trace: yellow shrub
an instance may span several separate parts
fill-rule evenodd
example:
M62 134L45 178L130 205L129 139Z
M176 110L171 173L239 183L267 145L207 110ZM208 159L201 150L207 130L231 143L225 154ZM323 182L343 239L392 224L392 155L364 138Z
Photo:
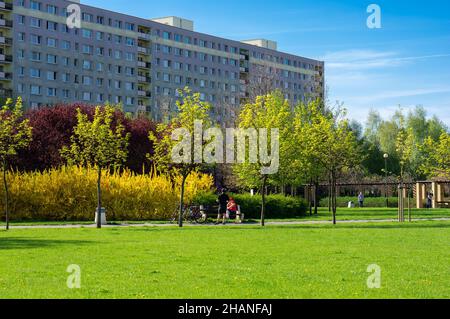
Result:
M80 221L93 219L97 201L96 184L97 174L95 169L72 167L63 167L58 169L53 169L43 172L22 173L18 172L9 173L8 178L10 190L11 208L11 219L16 220L38 220L61 221L65 220ZM107 210L107 216L109 220L154 220L169 219L178 206L181 180L180 176L175 176L172 183L169 177L162 175L137 175L128 170L121 173L104 172L102 178L102 195L103 205ZM185 203L189 204L196 194L209 191L213 184L213 178L208 174L192 173L186 182ZM3 195L0 199L0 210L4 207Z

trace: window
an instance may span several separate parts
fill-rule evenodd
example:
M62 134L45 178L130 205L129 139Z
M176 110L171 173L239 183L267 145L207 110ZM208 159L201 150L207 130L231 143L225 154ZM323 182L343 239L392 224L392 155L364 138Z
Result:
M57 59L56 55L48 54L47 57L47 63L51 64L55 64L57 63Z
M170 75L166 73L164 73L163 76L163 81L168 82L170 82Z
M69 82L70 80L70 74L68 73L63 73L62 76L62 81L65 82Z
M88 76L84 76L83 75L82 80L83 85L88 85L88 86L92 85L92 78Z
M47 45L48 47L52 47L56 48L57 46L57 40L54 38L47 38Z
M134 31L135 29L135 25L131 23L126 22L125 25L125 29L127 30Z
M114 55L116 59L121 59L122 57L122 51L116 50L115 53L115 55Z
M31 0L30 3L30 9L35 10L36 10L40 11L41 9L41 3L36 1Z
M71 46L71 45L70 41L63 40L61 45L62 47L62 49L66 50L70 50Z
M170 33L165 31L163 33L163 39L165 39L169 40L170 38Z
M47 71L47 80L51 81L55 81L56 79L56 72L52 71Z
M32 53L31 51L31 56L30 58L32 61L39 62L41 61L41 53L39 52L33 51Z
M31 85L30 90L31 94L34 95L40 95L41 93L41 87L37 85Z
M100 31L96 32L96 38L98 41L102 41L104 38L104 33L102 32L98 32Z
M25 24L25 16L21 15L18 15L17 18L18 24L23 24L21 25Z
M88 22L92 22L93 20L93 16L90 14L86 13L82 13L82 20Z
M40 28L41 26L41 20L37 18L31 17L30 20L30 26L36 28Z
M126 45L129 46L134 46L135 44L135 40L131 38L128 38L127 36L126 41Z
M93 46L87 45L84 44L82 47L82 53L92 55L93 51Z
M130 91L134 90L134 83L130 82L126 82L126 86L125 84L126 90Z
M90 38L88 39L92 38L92 30L86 29L82 29L82 36L85 38Z
M83 100L86 101L90 101L92 97L92 93L88 92L83 92Z
M65 98L69 98L70 96L70 91L67 89L63 89L62 92L62 97Z
M92 62L87 60L84 60L83 63L83 69L87 70L91 70L92 68Z
M40 69L31 68L30 71L30 77L35 78L39 78L41 77L41 73Z
M126 97L126 104L129 105L134 105L134 98L130 97Z
M49 21L47 21L47 30L53 31L57 31L57 23Z
M53 5L47 5L47 13L57 15L57 7Z
M135 59L135 55L134 53L126 52L126 60L129 61L134 61Z

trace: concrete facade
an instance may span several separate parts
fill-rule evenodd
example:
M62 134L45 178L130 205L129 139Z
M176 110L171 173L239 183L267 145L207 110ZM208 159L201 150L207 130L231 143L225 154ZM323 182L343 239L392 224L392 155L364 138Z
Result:
M178 89L188 86L195 92L199 92L202 99L213 104L212 116L219 123L233 121L240 106L249 96L250 82L259 76L256 71L261 69L274 76L274 86L282 91L293 104L311 98L324 97L324 62L275 51L276 43L265 40L247 43L225 39L193 31L194 25L192 21L175 17L162 18L154 20L144 19L64 0L11 0L0 2L0 97L23 97L25 107L36 108L47 104L81 102L89 104L122 103L126 112L148 112L156 120L161 120L175 111ZM66 18L72 14L66 8L71 4L78 4L81 10L81 28L68 28Z

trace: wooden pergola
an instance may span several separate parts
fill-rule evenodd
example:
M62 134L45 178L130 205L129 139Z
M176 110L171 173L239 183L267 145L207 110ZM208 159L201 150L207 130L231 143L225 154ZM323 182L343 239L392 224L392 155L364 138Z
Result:
M446 180L434 180L432 181L421 181L417 182L415 187L416 191L415 195L417 208L424 208L424 204L426 201L427 197L430 192L426 188L431 186L431 194L433 195L432 202L432 208L438 208L439 204L443 204L445 195L444 192L444 185L450 184L450 181Z

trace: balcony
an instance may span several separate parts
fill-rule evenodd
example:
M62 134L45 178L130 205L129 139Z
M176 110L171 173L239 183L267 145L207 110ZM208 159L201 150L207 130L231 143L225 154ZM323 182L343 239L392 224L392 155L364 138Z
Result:
M0 36L0 45L9 45L9 46L13 44L13 42L12 38L11 38Z
M151 93L143 90L138 90L138 96L141 97L149 98L151 97Z
M150 41L151 39L151 35L147 33L139 32L138 33L138 38L144 40Z
M0 71L0 81L8 81L12 80L12 73L4 72Z
M138 52L146 55L149 55L149 51L148 49L144 47L138 46Z
M4 19L5 18L0 18L0 28L12 28L13 25L12 21Z
M151 63L142 61L138 61L137 65L138 65L139 68L143 68L147 69L151 68Z
M138 76L138 81L144 83L151 83L151 78L147 76Z
M4 1L0 1L0 11L12 11L13 9L13 5L14 4L10 3Z
M0 54L0 63L10 63L14 60L13 59L11 55L8 55Z
M240 72L243 73L248 73L249 71L249 69L244 67L240 67Z
M10 89L0 88L0 97L7 98L8 98L12 97L13 93L14 92Z

